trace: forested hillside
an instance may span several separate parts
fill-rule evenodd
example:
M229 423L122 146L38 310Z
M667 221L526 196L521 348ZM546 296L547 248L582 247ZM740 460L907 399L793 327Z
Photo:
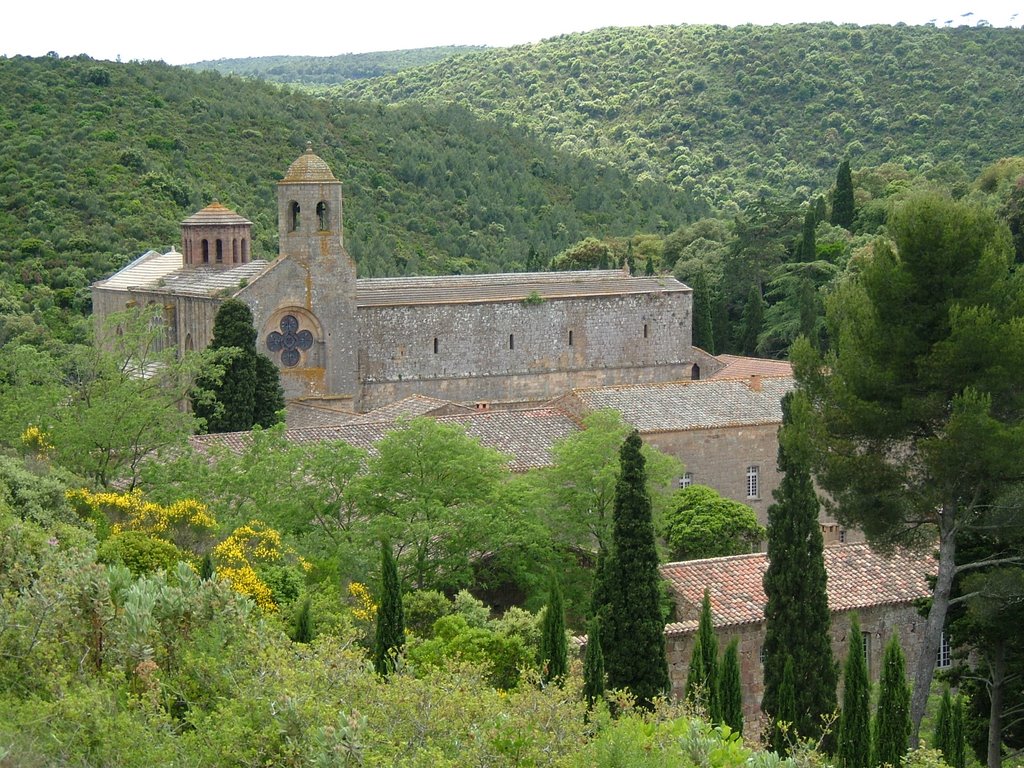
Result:
M548 40L538 44L484 51L375 80L351 81L342 87L343 94L387 102L434 101L461 103L481 114L532 129L559 148L608 160L630 173L651 175L718 207L744 206L752 197L818 189L829 181L839 159L847 157L858 167L892 161L954 183L1001 156L1024 152L1024 134L1018 129L1024 117L1024 30L986 27L942 28L806 24L764 27L686 26L606 29Z
M189 69L206 70L261 79L273 82L295 83L332 84L348 80L382 76L460 54L482 50L481 46L448 46L417 49L348 54L333 56L299 56L295 55L269 56L251 58L207 60L188 65Z

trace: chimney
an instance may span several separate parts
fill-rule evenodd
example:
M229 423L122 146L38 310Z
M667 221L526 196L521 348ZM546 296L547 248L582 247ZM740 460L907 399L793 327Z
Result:
M760 392L762 389L762 382L760 374L751 374L749 378L748 385L749 389L754 392Z
M477 401L475 404L475 410L480 411L489 411L489 403L484 401Z

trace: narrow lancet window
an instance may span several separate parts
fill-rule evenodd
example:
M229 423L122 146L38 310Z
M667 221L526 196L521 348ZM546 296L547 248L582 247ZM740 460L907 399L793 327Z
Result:
M319 231L325 231L329 230L328 211L327 203L322 201L317 203L316 209Z

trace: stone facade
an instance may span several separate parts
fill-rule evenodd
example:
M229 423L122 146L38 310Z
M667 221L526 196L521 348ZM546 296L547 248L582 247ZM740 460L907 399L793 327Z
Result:
M249 221L216 203L183 222L183 254L150 252L92 288L96 322L125 307L157 303L163 307L168 343L183 351L202 349L209 343L216 309L225 298L236 297L252 308L260 350L276 362L288 401L315 401L337 409L365 411L414 394L467 402L543 401L574 387L676 380L712 371L721 364L691 346L692 292L672 277L634 278L616 270L582 272L356 280L356 266L344 248L342 187L325 162L309 149L292 164L278 187L279 257L272 262L249 260Z

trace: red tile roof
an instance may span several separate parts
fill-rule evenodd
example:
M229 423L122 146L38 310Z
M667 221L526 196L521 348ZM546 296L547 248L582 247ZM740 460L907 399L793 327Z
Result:
M695 630L705 587L709 589L715 626L723 627L762 622L766 601L762 581L768 562L766 552L746 555L671 563L660 566L661 574L668 582L679 604L690 608L680 621L666 626L666 634L684 635ZM925 577L935 572L935 560L927 553L902 551L886 554L875 552L866 544L848 544L826 547L824 553L828 582L828 603L834 613L887 604L907 604L930 593Z
M763 377L777 377L781 376L792 377L793 373L792 365L787 361L722 354L716 357L724 366L706 378L712 379L751 377L751 375L759 375Z

